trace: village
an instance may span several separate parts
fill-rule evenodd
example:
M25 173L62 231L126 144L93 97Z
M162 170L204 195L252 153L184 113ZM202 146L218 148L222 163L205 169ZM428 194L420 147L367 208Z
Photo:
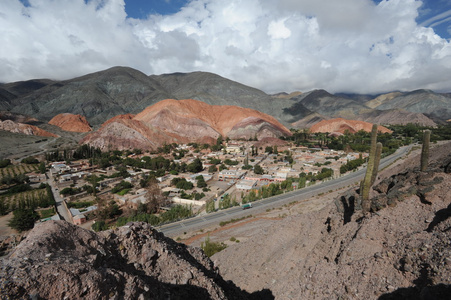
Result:
M177 145L171 154L132 153L128 155L122 155L122 159L142 160L148 158L162 157L178 164L189 165L200 161L202 165L198 172L165 172L156 178L159 192L166 199L158 211L168 211L172 205L181 205L189 207L193 214L203 214L236 205L240 205L249 201L248 195L253 193L254 197L250 201L256 200L261 189L273 183L290 182L284 189L291 190L301 188L314 183L314 176L322 172L326 168L329 172L326 179L341 177L340 167L350 161L367 156L363 153L338 151L316 147L312 148L287 146L269 146L257 148L249 141L228 141L222 150L200 149L194 145ZM63 161L53 162L49 165L48 177L54 192L60 215L66 216L66 220L89 229L95 222L99 203L109 203L122 211L137 210L140 205L149 201L149 193L156 193L141 183L153 170L128 166L119 174L114 166L103 168L97 165L91 165L88 159L74 160L67 164ZM302 186L299 177L307 176ZM174 153L184 153L179 155L174 159ZM181 181L188 184L175 184ZM222 204L228 198L227 205ZM52 218L58 219L58 214ZM92 177L97 179L94 183Z

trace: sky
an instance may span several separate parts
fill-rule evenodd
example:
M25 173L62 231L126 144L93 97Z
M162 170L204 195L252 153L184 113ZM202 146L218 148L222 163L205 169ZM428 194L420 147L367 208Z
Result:
M202 71L211 72L270 93L325 89L330 92L377 94L396 90L407 91L423 88L441 92L451 92L451 0L226 0L0 0L0 82L11 82L36 78L67 79L117 66L128 66L149 74Z

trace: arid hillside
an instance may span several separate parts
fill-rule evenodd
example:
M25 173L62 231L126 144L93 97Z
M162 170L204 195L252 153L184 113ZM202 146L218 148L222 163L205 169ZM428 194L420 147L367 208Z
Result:
M27 135L41 136L46 137L57 137L57 135L42 129L36 126L22 123L15 122L11 120L7 120L3 121L0 120L0 130L8 131L14 133L19 133Z
M329 200L320 197L316 202L323 200L323 204L317 204L318 209L311 207L300 210L301 203L280 211L268 212L268 216L257 216L253 222L229 229L228 234L241 241L216 254L212 257L225 279L233 280L241 288L251 292L268 288L277 299L451 299L451 248L449 242L451 238L451 200L449 193L451 186L451 143L447 142L431 150L430 164L426 172L419 172L419 150L414 151L407 160L397 162L392 166L380 172L371 194L373 212L363 216L356 187ZM246 226L251 226L253 230L246 230ZM220 241L212 234L212 240Z
M314 125L310 128L310 132L315 133L319 132L326 133L339 133L343 134L346 130L350 133L355 133L361 130L368 132L371 132L372 124L367 122L362 121L348 120L341 118L334 118L336 119L324 120L319 122ZM383 126L378 125L378 131L382 133L392 133L392 131Z
M54 125L57 126L63 130L73 132L88 132L92 130L92 129L89 124L85 117L81 115L77 115L69 113L62 113L64 114L59 114L54 117L48 122L50 125Z
M274 118L258 111L234 106L213 106L197 100L174 100L168 99L151 106L136 115L124 115L115 117L105 122L99 130L85 137L81 142L105 149L109 147L121 149L134 148L149 148L154 149L166 143L187 143L191 142L206 143L213 143L220 135L234 139L248 139L256 136L260 139L271 137L278 137L291 135L290 131L281 124Z

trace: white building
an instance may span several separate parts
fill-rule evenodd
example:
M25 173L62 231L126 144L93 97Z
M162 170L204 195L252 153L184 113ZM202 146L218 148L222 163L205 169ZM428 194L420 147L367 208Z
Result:
M243 179L245 180L241 180L236 184L236 188L242 190L250 190L255 187L257 186L257 180L247 180Z

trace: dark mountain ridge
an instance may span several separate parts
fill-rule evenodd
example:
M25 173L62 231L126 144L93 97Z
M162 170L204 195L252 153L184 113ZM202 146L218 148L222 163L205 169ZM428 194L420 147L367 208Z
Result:
M324 90L316 90L300 94L296 93L294 97L280 97L268 95L262 91L208 72L177 73L148 76L140 71L125 67L114 67L109 69L89 74L68 80L58 81L42 79L0 84L0 109L28 115L46 122L58 114L63 113L79 114L86 117L91 125L99 125L116 115L130 113L135 114L147 107L165 99L193 99L202 101L212 105L232 105L254 109L273 116L285 125L299 121L313 113L317 113L329 118L340 117L351 119L356 119L366 114L375 115L384 120L390 119L384 116L386 110L400 109L411 114L398 114L398 119L390 121L394 123L405 122L399 118L409 118L414 114L424 113L441 122L451 118L451 96L447 94L440 94L424 90L419 90L406 93L400 93L369 106L367 104L375 96L351 94L331 94ZM421 120L424 116L417 116L413 119ZM374 109L379 111L374 114Z

